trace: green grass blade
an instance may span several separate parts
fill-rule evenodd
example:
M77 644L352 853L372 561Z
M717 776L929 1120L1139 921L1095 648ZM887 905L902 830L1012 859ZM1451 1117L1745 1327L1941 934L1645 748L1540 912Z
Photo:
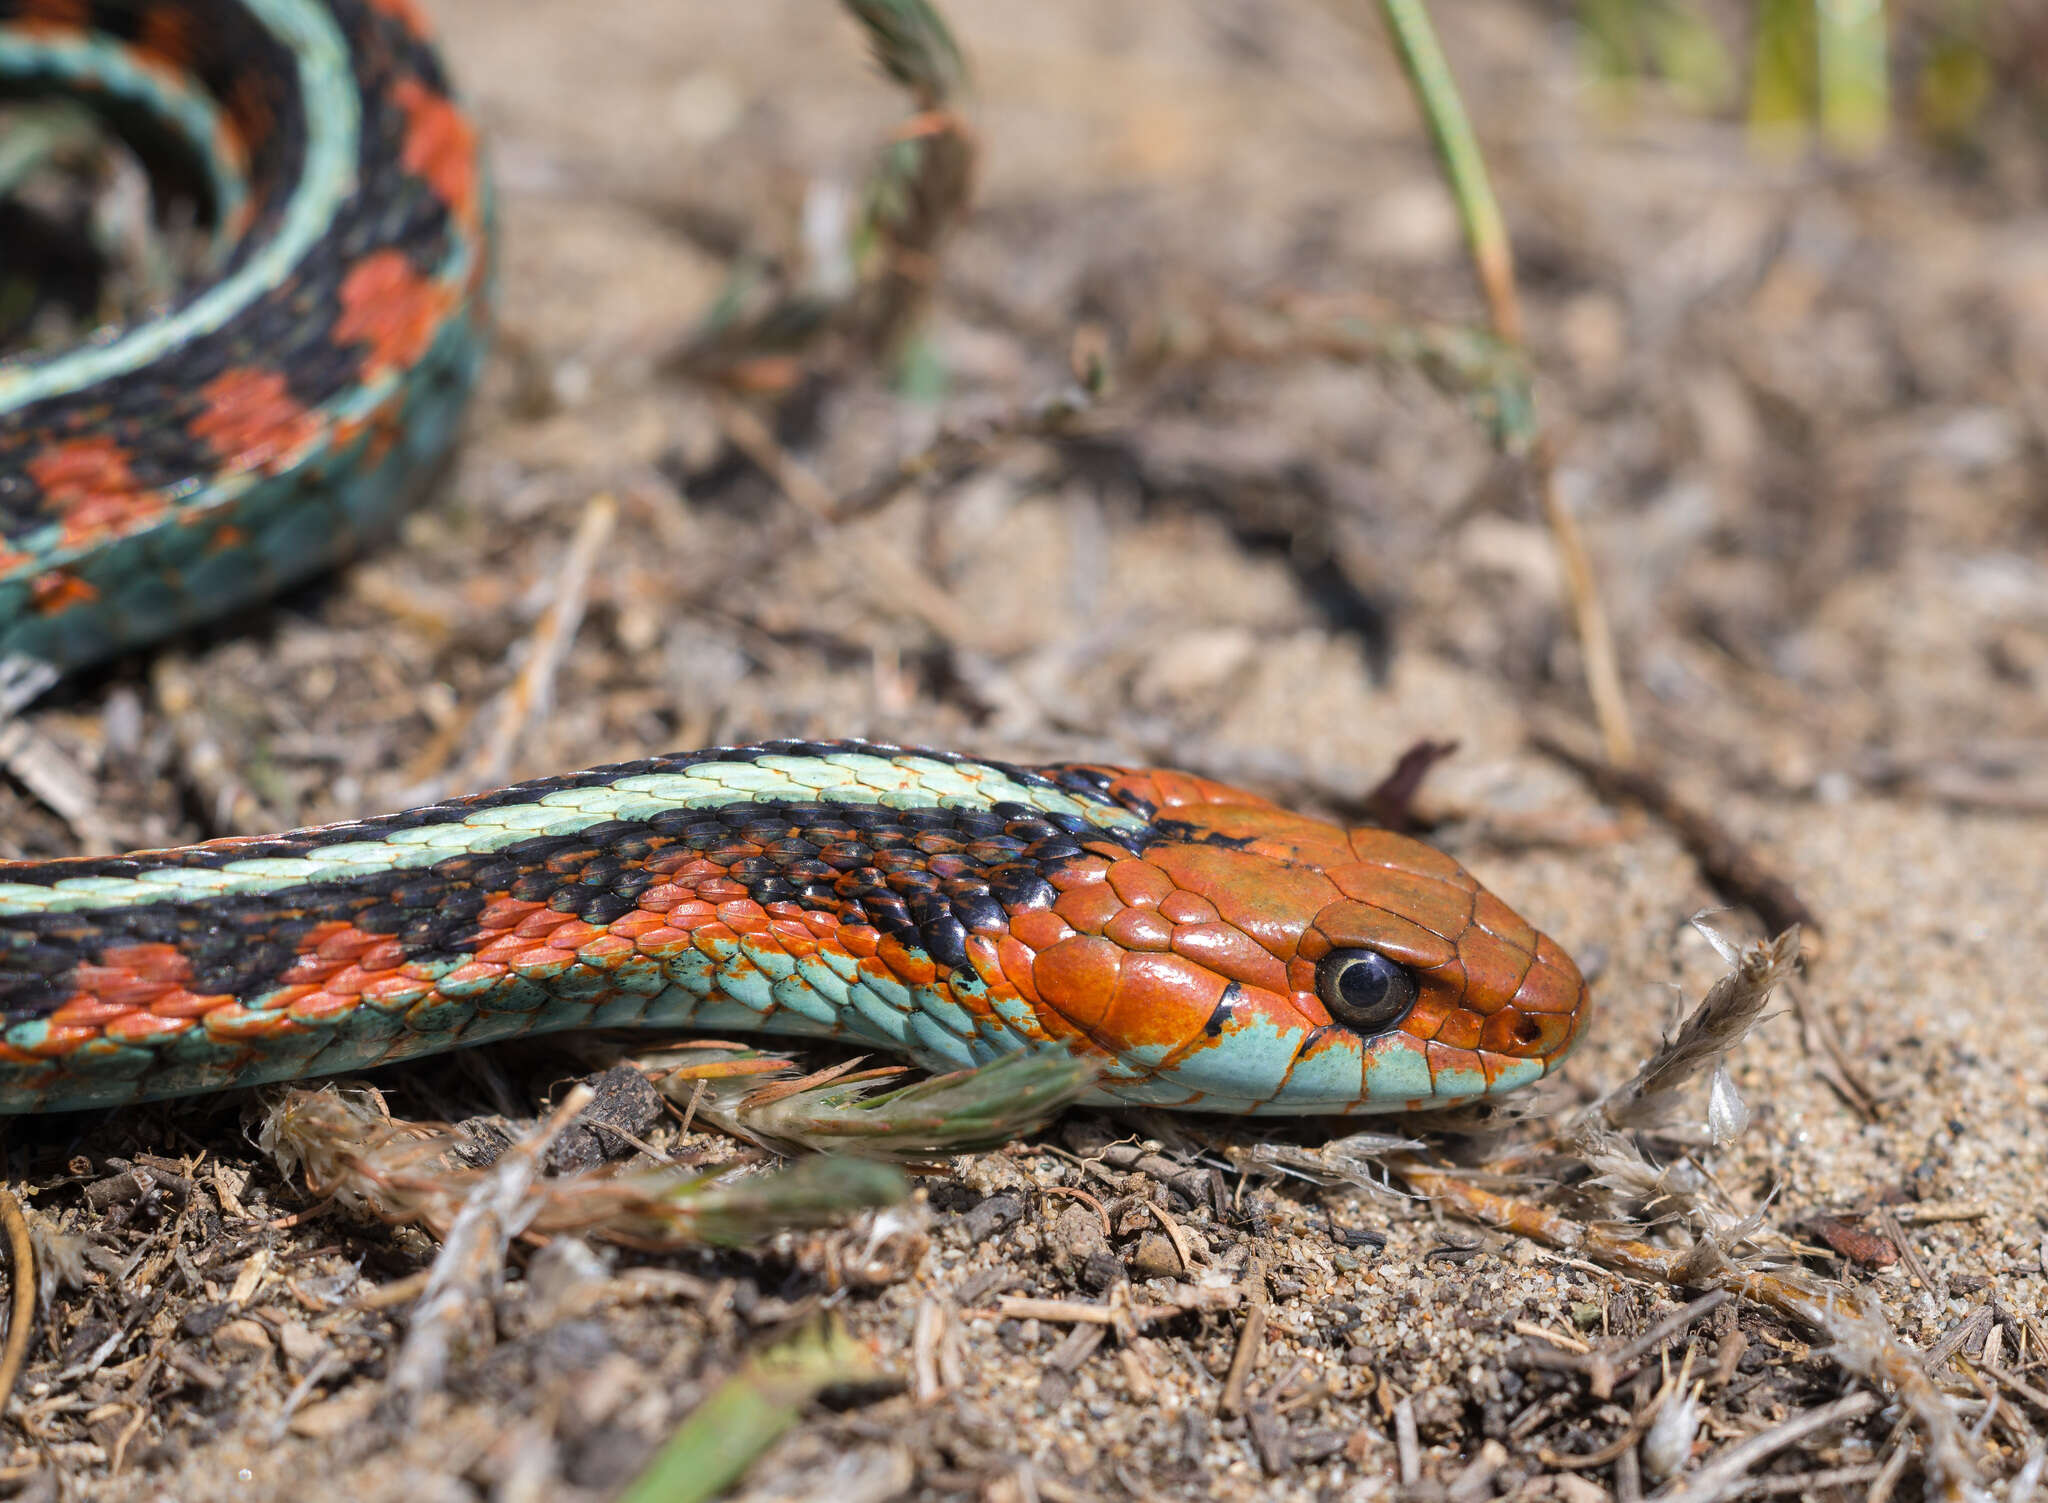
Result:
M1887 22L1884 0L1815 0L1820 127L1824 141L1835 150L1855 155L1868 155L1884 145L1890 109Z
M924 110L944 105L960 87L967 73L962 55L941 16L927 0L844 0L845 7L867 31L876 62L889 76L910 91Z
M806 1329L756 1354L711 1394L670 1437L644 1471L621 1495L618 1503L699 1503L720 1496L743 1476L750 1465L800 1419L805 1408L826 1387L870 1380L875 1368L866 1350L834 1319Z
M1093 1065L1061 1053L1012 1055L977 1070L953 1073L878 1093L871 1080L836 1081L782 1096L767 1092L724 1109L730 1127L765 1142L838 1154L916 1161L997 1146L1028 1133L1084 1093L1096 1078Z
M1762 150L1788 151L1804 138L1810 116L1814 85L1813 53L1815 48L1813 0L1759 0L1755 13L1751 68L1749 125L1752 142Z
M1732 58L1715 29L1693 5L1682 0L1665 0L1649 6L1644 19L1645 39L1656 68L1691 107L1705 112L1721 109L1736 96L1736 71Z
M714 1246L751 1247L778 1230L837 1225L856 1212L892 1205L908 1194L908 1182L900 1171L871 1159L821 1157L802 1160L777 1171L724 1181L708 1189L687 1188L679 1194L680 1210L693 1240Z
M1423 0L1382 0L1382 9L1430 129L1465 228L1471 255L1491 312L1495 332L1504 342L1519 345L1523 335L1515 296L1512 256L1505 224L1492 189L1482 153Z

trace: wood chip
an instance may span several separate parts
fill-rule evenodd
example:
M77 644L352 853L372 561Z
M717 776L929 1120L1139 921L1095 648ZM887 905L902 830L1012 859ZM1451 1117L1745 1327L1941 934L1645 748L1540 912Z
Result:
M1576 1338L1530 1322L1518 1320L1512 1323L1512 1329L1523 1336L1543 1341L1556 1348L1578 1355L1589 1355L1593 1350L1590 1345Z
M1241 1326L1236 1348L1220 1401L1220 1411L1228 1416L1244 1413L1246 1384L1260 1357L1268 1318L1269 1306L1262 1300L1251 1305Z
M321 1439L345 1434L368 1420L377 1403L377 1390L373 1384L364 1384L332 1399L306 1405L293 1414L289 1422L290 1432L306 1438Z

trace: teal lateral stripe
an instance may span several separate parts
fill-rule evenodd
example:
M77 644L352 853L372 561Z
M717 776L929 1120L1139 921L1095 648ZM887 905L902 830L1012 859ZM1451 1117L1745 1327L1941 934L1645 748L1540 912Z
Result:
M0 28L0 78L54 78L80 95L103 93L138 105L181 137L202 167L217 213L211 252L220 256L232 243L231 228L247 199L246 164L224 160L220 145L224 138L223 116L211 97L183 76L163 65L150 66L126 45L97 34L41 34ZM0 407L13 405L6 400L7 362L0 360Z
M463 819L392 830L378 839L326 845L302 857L245 858L212 869L167 865L126 877L67 877L48 885L0 882L0 916L134 906L269 891L393 870L427 867L455 855L490 852L534 837L566 835L614 820L642 821L669 810L780 802L986 809L1003 802L1021 803L1046 813L1077 816L1108 832L1142 830L1147 822L1119 806L1086 802L1055 788L1024 785L985 763L948 763L916 755L889 757L845 751L822 757L767 755L745 762L708 760L671 772L626 776L607 784L556 789L529 803L476 810Z
M304 166L276 235L238 271L167 317L139 325L106 345L76 349L45 362L0 371L0 410L83 389L155 362L171 349L188 345L285 279L330 227L342 202L355 190L360 126L359 103L346 41L327 8L298 0L242 0L246 7L296 58L307 137Z

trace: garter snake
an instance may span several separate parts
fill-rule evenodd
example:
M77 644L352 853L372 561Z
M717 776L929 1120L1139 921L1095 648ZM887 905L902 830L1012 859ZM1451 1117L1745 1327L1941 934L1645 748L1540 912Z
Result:
M1127 1102L1241 1113L1337 1113L1422 1107L1509 1088L1545 1075L1584 1031L1588 990L1570 959L1437 850L1381 829L1344 829L1189 774L1071 764L1034 768L856 742L770 742L603 767L362 822L115 857L0 863L0 1113L99 1106L344 1070L514 1034L627 1023L841 1035L951 1070L1027 1049L1075 1050L1100 1062L1099 1094ZM113 100L204 188L214 216L214 263L160 315L58 355L0 365L0 656L71 669L262 597L333 562L382 529L447 449L481 357L490 211L474 135L407 0L0 0L0 82L6 92L65 91Z

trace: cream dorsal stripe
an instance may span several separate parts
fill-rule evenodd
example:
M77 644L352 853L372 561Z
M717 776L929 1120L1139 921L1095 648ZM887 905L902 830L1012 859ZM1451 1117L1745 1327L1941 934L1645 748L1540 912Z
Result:
M613 778L605 770L518 787L446 808L448 816L389 826L373 820L294 833L324 842L304 854L231 859L195 866L186 852L162 852L163 865L150 865L148 852L122 859L123 874L59 876L44 882L0 882L0 914L96 910L267 891L401 869L424 868L455 855L490 853L536 837L571 835L613 821L642 821L678 809L726 807L739 802L859 805L987 810L1006 803L1085 820L1106 831L1142 830L1148 822L1118 804L1065 789L1024 769L938 753L862 743L814 744L799 753L725 748L662 759L659 771L631 770L651 764L624 764Z

